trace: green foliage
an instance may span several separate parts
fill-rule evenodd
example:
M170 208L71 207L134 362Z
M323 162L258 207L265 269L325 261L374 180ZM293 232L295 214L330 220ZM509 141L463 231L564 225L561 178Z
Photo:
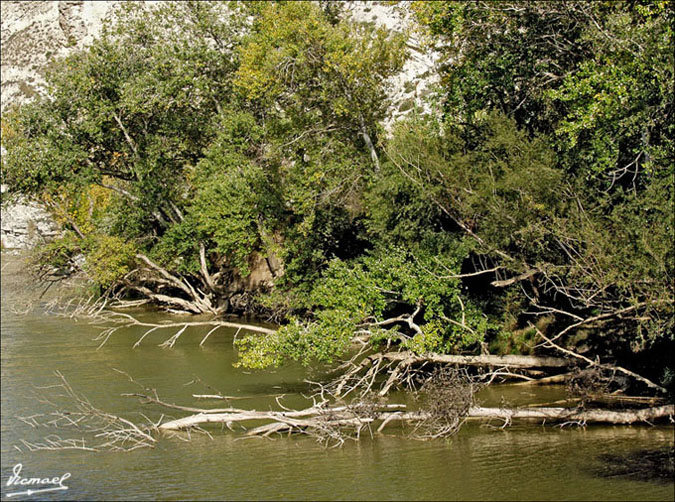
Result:
M554 295L545 300L567 310L584 303L586 295L592 296L582 314L591 315L637 305L649 304L648 314L633 321L633 336L624 337L625 323L602 324L605 334L613 332L636 350L667 334L671 325L673 265L673 183L666 170L654 171L641 190L616 190L612 193L599 194L582 179L567 176L542 136L533 138L517 128L513 120L488 112L481 121L467 128L448 119L442 131L436 121L416 119L398 124L389 146L389 155L404 175L401 179L428 199L427 207L435 206L474 241L473 252L500 265L512 275L538 273L529 294L539 298L542 289L556 292L567 299L562 301ZM515 315L505 321L504 330L515 333L520 327L519 312L527 309L528 301L518 305ZM397 216L399 226L405 221L399 216L406 206L399 201L396 210L382 212L389 217ZM493 291L493 305L508 313L508 299L499 307L499 292ZM506 350L526 350L524 343L513 339ZM411 207L425 207L420 196ZM384 227L397 232L397 227L386 222ZM408 225L414 231L416 221L412 220ZM414 214L425 215L419 208Z
M334 257L349 258L362 252L362 193L364 181L370 174L372 162L364 148L362 136L366 132L375 138L387 104L384 81L400 68L405 54L402 37L336 20L330 9L322 9L310 2L266 3L259 7L250 33L240 51L241 61L234 84L240 95L248 99L251 110L265 122L269 147L265 152L266 174L274 168L279 208L284 213L278 229L285 243L281 253L286 266L286 282L305 288L310 287L328 261Z
M462 300L458 280L438 278L441 270L446 271L458 260L450 254L443 257L444 262L435 254L414 255L401 249L386 247L350 261L333 260L306 299L306 306L313 311L312 320L307 322L296 321L281 327L274 336L262 338L258 336L246 337L238 341L242 365L259 368L280 364L286 359L293 359L308 364L314 361L330 362L343 355L350 345L355 331L364 323L376 323L371 343L377 346L392 340L402 341L399 346L420 353L439 351L446 352L473 348L482 341L491 323L468 299ZM412 320L421 325L419 333L409 333L404 322L397 329L384 327L395 323L392 319L405 313L412 314L416 313ZM377 327L377 322L386 322L381 327ZM454 325L448 318L455 319Z
M363 119L371 128L384 111L386 102L382 80L398 70L403 62L403 37L393 37L384 30L376 30L343 22L333 24L324 11L312 2L298 2L268 3L255 20L252 33L241 51L241 61L235 84L248 98L266 105L280 101L284 110L291 120L299 120L294 115L308 116L302 109L316 110L310 115L326 124L335 121L360 125Z
M447 92L447 105L449 113L456 114L465 122L472 122L487 108L512 115L521 127L547 129L548 110L542 98L542 92L557 82L590 52L588 45L582 38L583 23L579 22L578 5L567 6L557 2L519 2L499 1L490 3L449 1L445 2L413 2L412 8L417 19L426 32L430 43L439 46L446 64L443 73L443 85Z
M487 110L497 110L514 118L518 126L533 132L554 133L559 137L558 152L567 170L594 177L603 189L613 186L623 176L622 185L666 164L674 155L672 114L673 100L673 8L666 2L595 2L591 5L581 2L520 2L501 1L488 4L477 2L413 2L413 11L432 42L441 42L440 49L447 62L444 72L447 114L473 124Z
M63 183L73 182L72 166L81 166L86 156L80 147L62 133L58 118L53 115L53 107L49 102L41 104L34 103L25 105L21 110L3 117L3 130L2 141L7 153L3 155L2 181L10 186L13 192L31 195L56 192ZM91 173L84 169L80 171L82 181L78 180L79 186L91 180ZM6 129L12 132L6 134Z
M196 230L213 242L215 251L227 258L244 275L248 274L247 260L250 255L260 247L260 236L258 232L258 217L264 210L259 199L264 193L264 179L262 171L254 166L242 166L241 170L212 176L207 183L202 184L193 203L190 207L190 214L196 222Z
M237 346L240 352L239 366L262 369L272 366L277 366L287 359L297 360L306 366L314 362L332 363L336 358L343 354L350 345L356 325L348 320L341 317L341 313L334 311L327 311L318 317L316 322L308 323L299 322L291 319L291 323L280 327L276 334L266 337L256 337L248 336L237 340Z
M200 268L199 257L199 231L195 222L191 217L170 227L153 246L150 253L150 258L163 267L169 270L182 274L197 274Z
M407 177L408 183L419 195L413 207L417 219L427 211L433 211L438 219L441 215L473 232L479 232L486 244L493 248L526 250L546 246L545 237L551 218L557 211L563 174L555 165L553 154L542 138L530 139L527 134L517 128L512 120L498 114L490 114L468 132L450 122L440 131L441 125L432 119L417 118L397 124L393 137L388 146L389 155L403 172L410 173ZM423 226L413 219L408 226L429 228L429 223ZM400 205L398 210L407 209L407 205ZM426 202L426 209L418 208Z
M533 354L537 345L540 341L535 328L531 327L526 327L521 329L515 329L512 331L503 330L498 332L492 339L489 345L490 352L502 355L511 354L525 354L523 355ZM551 318L545 318L537 322L537 328L545 332L548 325L550 324Z
M134 264L136 251L133 245L113 236L98 236L86 242L84 250L86 258L84 269L97 285L98 284L104 288L112 286L131 270Z
M218 5L193 2L160 6L147 10L133 4L126 4L118 11L116 19L90 47L56 63L49 75L50 97L22 108L11 127L18 133L7 138L3 134L3 142L9 153L5 163L5 179L12 189L24 193L36 193L65 184L81 185L101 182L104 175L112 178L150 210L159 210L167 199L176 199L176 189L183 181L183 166L193 162L210 139L209 121L232 91L228 83L234 68L235 54L223 45L220 36L234 37L227 23L219 22L216 26L204 27L204 15L217 16Z
M50 96L3 117L3 179L15 193L47 199L59 220L81 237L80 249L92 251L90 270L106 284L120 275L99 270L104 243L129 242L169 272L183 276L188 282L201 281L200 248L205 247L206 267L222 277L246 276L252 254L277 255L286 261L286 282L310 289L330 259L356 257L366 248L362 191L373 164L363 142L364 133L375 137L386 106L384 81L400 68L405 54L403 37L337 20L335 6L290 2L270 3L186 2L148 6L124 3L91 46L54 63L48 77ZM92 187L107 194L104 206L96 202L87 216Z
M132 269L135 262L136 249L134 245L116 237L91 234L84 240L80 238L72 232L65 232L63 236L52 241L34 251L30 261L42 271L49 269L59 275L66 275L80 255L84 258L84 270L95 285L105 289L113 285Z
M383 166L381 175L373 180L365 194L368 211L368 227L370 232L378 236L378 238L395 244L403 242L410 243L419 242L429 236L436 236L440 235L451 226L446 215L430 198L434 197L433 191L421 190L393 164L388 163ZM412 142L415 133L411 133L406 140Z
M556 126L556 134L563 139L563 148L569 149L580 166L596 175L612 173L611 184L623 173L614 171L625 167L633 175L632 183L642 180L642 174L663 168L671 163L675 152L674 139L675 127L669 117L674 103L673 78L673 10L663 2L631 6L625 5L603 15L604 26L599 30L588 27L584 38L593 44L593 55L578 65L576 71L567 76L559 87L548 90L545 94L565 112Z
M31 262L39 268L53 268L59 271L66 271L71 265L74 258L81 250L80 243L76 235L72 232L65 232L63 236L57 238L34 250L31 256Z
M372 347L427 352L474 352L486 345L498 353L531 353L537 331L560 331L578 320L602 316L570 333L569 343L582 340L591 349L611 354L673 340L673 197L673 11L667 2L499 2L412 2L412 9L429 43L441 52L443 66L439 92L442 113L420 117L415 110L385 135L379 126L389 105L386 82L403 67L407 37L342 19L336 2L172 2L147 7L125 2L92 46L54 63L48 78L51 96L6 113L2 122L2 179L15 195L29 195L46 203L68 232L38 252L37 262L70 269L81 252L85 270L99 287L112 287L133 268L137 251L218 303L230 276L246 277L254 255L278 259L275 289L260 300L283 325L276 334L239 339L242 366L261 368L292 361L330 363L348 352L355 333L368 334Z
M348 259L359 255L370 246L365 234L362 222L352 216L345 210L339 207L329 207L315 212L310 217L305 219L298 225L287 229L284 233L284 248L281 255L287 268L283 283L305 290L318 280L322 271L333 258Z
M421 333L417 333L411 338L404 341L401 346L417 354L424 354L430 352L446 352L448 347L445 346L442 329L438 322L432 322L424 325L421 329Z
M608 319L586 332L587 344L611 339L616 346L639 350L667 336L672 327L673 291L673 137L673 8L668 2L500 2L414 2L412 9L429 42L442 52L445 63L442 84L445 101L445 128L427 128L431 137L450 139L451 149L421 141L415 151L415 137L424 134L424 128L406 125L391 145L392 157L465 231L474 234L477 254L515 275L536 270L523 287L530 299L516 304L504 297L506 350L525 350L520 339L528 305L548 304L583 318L601 314ZM642 314L615 318L611 314L622 309L638 309ZM560 329L567 324L562 319L550 329ZM509 118L495 121L495 110Z

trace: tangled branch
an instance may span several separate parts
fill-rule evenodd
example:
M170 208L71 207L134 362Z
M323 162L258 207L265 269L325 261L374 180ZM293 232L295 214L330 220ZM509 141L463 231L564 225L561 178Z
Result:
M77 432L82 438L63 438L56 434L49 434L39 442L20 440L30 451L43 450L52 450L75 449L90 451L129 451L140 448L153 447L157 441L153 435L159 424L150 422L144 425L138 425L122 417L103 411L96 407L85 397L75 392L64 376L57 370L55 374L60 383L50 388L60 389L64 392L63 396L69 400L73 408L69 409L58 409L46 414L37 414L26 417L17 417L18 419L34 428L56 429Z

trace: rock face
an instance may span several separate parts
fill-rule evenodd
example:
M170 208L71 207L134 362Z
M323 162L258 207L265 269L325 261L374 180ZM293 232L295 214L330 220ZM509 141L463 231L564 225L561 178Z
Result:
M35 203L18 203L1 210L2 225L0 238L3 249L23 249L30 248L41 242L50 240L60 234L59 227L45 210Z
M44 76L53 58L65 55L90 43L100 31L104 19L120 1L43 1L5 1L0 2L1 22L2 88L1 108L3 112L12 104L24 102L44 92L45 84ZM403 69L390 83L391 97L393 104L387 124L410 112L415 105L424 106L421 99L429 93L438 80L435 70L437 55L422 48L413 35L408 44L410 56ZM384 3L369 1L344 2L343 14L358 22L367 23L404 33L411 25L411 20L405 9L405 1L398 7Z
M28 101L45 92L45 74L53 58L65 55L90 43L100 31L104 19L120 1L5 1L0 2L1 26L1 112L5 112L10 106ZM416 108L429 111L423 100L432 90L438 80L435 68L436 54L422 49L418 41L411 37L408 44L409 58L401 72L389 82L391 105L384 126L388 131L395 120L410 113ZM52 237L58 233L57 226L45 211L33 204L17 204L2 208L2 245L6 248L22 248L31 247L42 239ZM344 3L343 14L358 22L369 23L403 33L410 25L410 20L404 9L383 3L367 1L354 1Z
M45 73L52 59L64 55L89 43L100 30L102 20L117 2L79 1L2 1L0 7L2 20L0 33L2 62L2 91L1 106L3 113L10 105L24 102L45 91Z
M79 1L4 1L0 3L1 25L0 35L1 45L1 109L3 113L11 106L28 101L45 92L45 74L52 59L64 55L89 43L100 30L101 22L116 2ZM26 249L60 234L59 227L46 210L35 203L24 201L10 205L3 205L1 212L0 236L3 249Z
M439 56L436 52L423 48L421 41L417 38L412 30L412 20L409 12L405 7L407 2L402 2L396 7L383 2L361 1L345 2L345 14L355 21L372 24L395 32L408 33L409 37L407 43L408 57L401 71L389 81L389 95L391 102L384 125L385 130L390 130L393 123L402 117L411 113L416 109L424 114L431 111L428 102L423 99L434 92L434 87L439 81L437 66Z

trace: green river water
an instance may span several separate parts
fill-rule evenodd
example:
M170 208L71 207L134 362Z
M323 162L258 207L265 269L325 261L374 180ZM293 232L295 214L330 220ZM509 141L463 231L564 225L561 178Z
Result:
M21 463L24 477L54 477L70 472L66 491L11 497L15 500L210 500L217 499L392 500L674 500L673 482L636 480L626 476L607 476L603 456L630 454L640 450L668 447L673 444L673 427L661 426L562 428L549 426L518 425L503 429L468 423L452 441L420 442L405 438L407 429L395 426L339 448L327 449L307 437L241 440L241 435L213 426L211 436L193 435L190 441L163 437L155 447L126 452L92 452L71 450L29 452L20 441L38 442L52 431L31 427L16 418L49 411L51 406L42 399L55 390L38 388L55 384L54 371L59 370L74 388L100 409L140 422L139 411L156 420L164 411L119 394L138 390L113 368L127 372L144 385L156 389L165 401L208 407L210 403L195 404L192 393L214 393L196 379L227 395L242 397L232 405L254 409L276 407L272 395L285 394L284 403L298 407L305 402L300 394L309 390L303 379L322 377L297 366L287 366L276 371L250 372L234 368L233 331L219 330L200 348L199 341L208 328L185 332L173 350L157 347L167 336L153 333L136 350L131 347L142 331L117 332L100 351L94 339L97 329L71 319L44 315L39 305L28 314L17 313L26 298L35 295L35 287L27 281L20 258L2 253L2 499L17 489L6 485L15 465ZM521 387L500 386L480 396L485 404L498 403L502 398L511 403L552 401L565 395L561 388L525 390ZM145 313L154 320L166 318L166 314ZM178 418L186 413L168 411Z

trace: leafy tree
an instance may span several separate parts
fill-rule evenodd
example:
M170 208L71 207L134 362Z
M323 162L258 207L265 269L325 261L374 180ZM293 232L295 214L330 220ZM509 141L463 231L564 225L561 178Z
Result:
M447 111L468 123L480 118L482 110L493 109L512 116L520 126L550 132L550 114L542 95L545 91L558 85L563 78L591 53L590 43L583 36L587 20L585 9L594 7L574 2L501 1L491 2L444 1L440 2L413 2L412 9L421 26L429 36L427 41L443 53L443 86L447 93Z
M538 319L551 318L542 328L559 341L582 343L602 354L625 354L670 341L674 298L673 216L673 8L666 2L498 2L413 2L412 9L428 39L443 55L444 123L440 126L406 125L390 144L390 156L403 173L474 241L475 272L494 270L492 286L519 288L504 295L505 329L520 331ZM454 153L443 142L460 141ZM496 112L510 118L500 127ZM416 136L430 137L429 141L415 141ZM498 289L488 296L499 299Z
M127 277L124 267L116 267L121 287L181 310L220 313L220 296L227 294L226 280L233 275L247 276L253 255L278 256L288 262L291 282L309 282L359 229L361 188L375 158L376 126L384 111L384 80L398 69L404 56L402 39L360 26L338 21L313 4L277 3L186 2L145 7L135 4L123 4L92 46L56 64L49 77L50 97L24 107L3 123L3 143L9 154L3 157L3 179L14 192L46 199L80 239L116 243L133 248L137 269ZM108 195L83 222L81 208L93 186ZM63 244L72 256L76 249L96 261L95 246ZM339 213L343 221L330 232L318 227ZM278 70L281 59L298 71L290 80ZM97 274L107 285L116 279L106 274Z
M364 182L379 166L376 134L387 105L385 80L400 69L405 54L402 37L391 35L383 30L336 20L311 2L277 2L261 5L249 34L241 48L241 62L234 84L260 122L264 122L268 144L265 156L266 171L274 170L285 219L280 229L284 242L281 256L287 266L286 280L294 284L311 283L328 260L336 256L348 257L359 253L360 218L363 212L361 198Z
M568 172L599 179L596 186L603 191L618 184L628 187L673 158L673 87L673 9L666 1L630 2L457 2L413 2L413 13L445 58L444 81L447 114L473 124L487 110L497 110L514 118L517 124L531 132L554 133L560 140L556 148Z
M377 165L378 160L372 137L386 109L387 101L383 81L401 68L404 55L404 37L393 36L385 30L344 22L334 24L318 6L309 2L279 2L267 4L255 21L247 44L243 47L236 85L249 99L256 101L266 114L268 109L279 108L283 119L279 125L293 128L315 136L330 131L338 130L348 137L359 133L370 152L373 160Z
M672 84L674 78L673 33L673 9L664 2L650 2L642 4L619 4L598 14L589 13L591 21L584 37L592 44L593 53L576 67L557 87L547 90L545 94L562 113L554 131L562 143L560 149L565 154L568 170L580 170L584 175L599 179L597 183L605 191L619 186L629 189L639 189L650 184L654 176L672 175L672 160L675 155L674 139L675 129L672 119L675 103L675 97Z

